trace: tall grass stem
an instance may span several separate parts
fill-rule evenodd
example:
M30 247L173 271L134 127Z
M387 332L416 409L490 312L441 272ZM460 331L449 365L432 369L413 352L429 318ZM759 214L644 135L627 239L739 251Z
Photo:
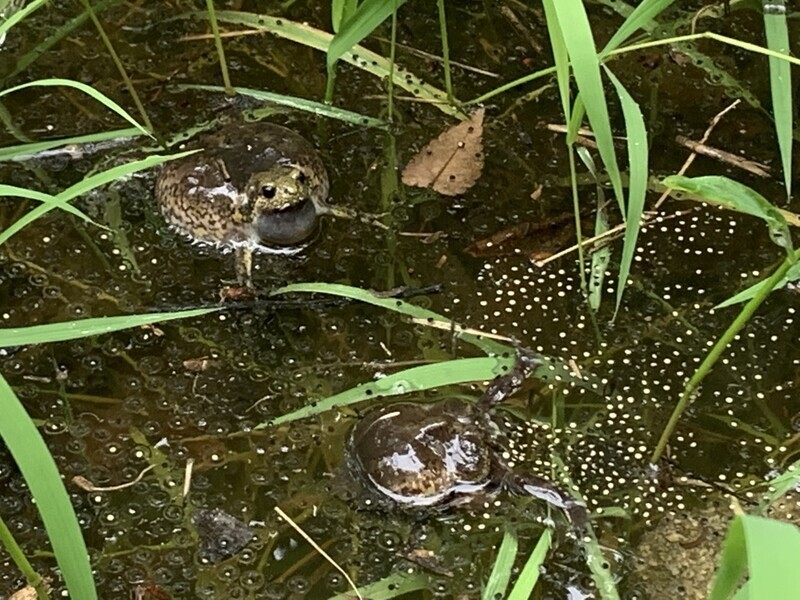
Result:
M231 97L236 95L231 83L226 58L221 38L213 0L206 0L206 3L215 44L226 94Z
M787 257L774 273L766 280L764 285L753 298L748 301L739 314L722 335L686 384L680 398L669 419L650 458L651 464L656 464L661 457L672 434L685 410L688 406L700 384L720 358L727 347L748 322L755 312L800 257L800 250L796 250L792 256Z
M141 100L119 56L115 50L103 27L88 0L81 0L82 4L89 15L120 74L143 121L150 133L154 132L153 126Z
M451 75L451 69L449 55L449 47L444 0L437 0L437 5L442 43L442 47L445 81L445 89L449 103L454 104L454 96Z
M28 584L34 587L40 600L49 600L50 596L47 590L47 585L39 574L35 571L22 550L14 538L1 516L0 519L0 547L5 548L10 557L25 577Z

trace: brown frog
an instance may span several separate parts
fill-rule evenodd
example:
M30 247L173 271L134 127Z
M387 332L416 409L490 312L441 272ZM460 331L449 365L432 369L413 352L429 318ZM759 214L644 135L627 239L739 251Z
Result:
M158 177L156 184L156 199L167 221L181 232L197 241L214 244L236 252L237 275L240 283L251 287L252 252L257 251L289 254L299 252L317 231L318 216L324 212L324 204L329 192L329 181L325 167L315 148L300 135L284 127L270 123L238 123L227 125L215 132L200 137L190 146L204 149L200 152L168 163Z
M582 525L588 519L585 506L567 495L548 480L531 474L517 475L509 465L502 430L494 420L492 408L519 389L526 378L541 363L532 352L520 350L514 370L492 382L476 404L453 398L427 404L410 402L394 403L369 412L352 430L348 452L350 461L361 478L379 494L398 504L411 507L426 507L447 505L468 500L477 493L493 493L502 489L539 498L564 511L576 527Z

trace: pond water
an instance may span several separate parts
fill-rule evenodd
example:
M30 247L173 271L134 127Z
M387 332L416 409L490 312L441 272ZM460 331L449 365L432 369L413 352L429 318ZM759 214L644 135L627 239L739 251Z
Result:
M399 170L424 144L454 121L432 106L400 97L395 103L391 133L276 109L270 119L296 130L318 147L330 174L332 203L362 213L387 213L388 232L360 220L325 218L318 239L297 257L257 255L253 280L262 289L303 281L342 283L374 290L441 285L441 292L411 299L464 325L506 336L602 380L602 391L577 384L531 385L507 403L519 423L556 423L557 429L520 468L543 471L559 460L595 514L591 525L624 598L690 597L677 577L644 579L652 553L636 550L665 515L705 514L711 504L727 515L723 492L733 490L746 508L758 498L756 485L793 462L799 419L795 400L800 352L796 294L789 289L774 293L729 348L681 422L656 479L645 466L685 382L737 312L710 309L755 281L781 256L760 220L669 199L643 233L623 305L612 324L618 240L603 304L593 320L583 300L574 253L538 268L521 249L504 256L473 257L463 250L472 243L520 222L538 223L572 210L564 138L544 126L562 121L556 86L522 99L530 86L500 95L486 103L485 171L475 187L455 199L399 184ZM128 598L136 590L153 598L327 598L350 589L344 578L273 511L279 505L362 586L404 572L410 597L480 597L506 527L516 527L523 556L531 551L548 521L556 524L538 598L593 597L597 594L579 534L541 502L502 494L476 504L417 512L378 504L349 471L343 452L353 423L377 401L253 432L253 426L405 366L476 355L475 350L435 330L372 306L298 301L276 307L256 302L208 316L71 342L19 348L0 356L0 368L43 433L70 490L90 551L101 598ZM4 327L213 304L235 275L232 256L187 240L166 226L153 200L154 172L145 172L76 202L110 230L102 231L55 210L0 247L0 318ZM639 102L649 123L653 175L674 174L688 155L675 136L700 139L710 119L739 95L751 97L722 120L708 143L780 168L768 113L769 83L762 58L707 43L624 57L611 65ZM175 88L180 83L219 84L213 41L184 39L208 29L205 21L181 18L204 3L101 2L102 19L158 131L167 137L256 107L256 102ZM464 101L552 62L542 12L510 0L491 7L481 2L452 3L447 14L453 58L482 71L453 67L454 93ZM325 89L323 54L264 34L225 39L233 84L319 100ZM120 127L116 119L73 90L31 89L3 99L15 126L35 140ZM73 32L7 84L56 74L92 84L133 111L111 60L91 25ZM154 152L141 140L73 155L55 154L0 166L1 182L50 191L65 189L88 173ZM48 539L10 455L0 448L0 512L25 550L44 550ZM240 551L212 565L192 518L217 508L252 526L252 538ZM336 85L336 106L384 117L386 94L381 80L343 64ZM54 1L6 39L3 55L19 58L77 13L74 3ZM398 42L429 53L440 54L436 3L411 2L400 11ZM324 2L217 2L217 9L264 11L328 31L330 18ZM688 175L724 174L750 185L778 203L783 194L778 177L764 180L700 156ZM760 14L741 10L724 19L712 13L715 30L760 43ZM590 4L594 34L603 42L619 24L625 3L608 0ZM441 65L400 47L397 61L427 81L442 86ZM0 598L23 586L22 577L5 555L0 557ZM686 23L703 3L690 1L660 18L665 31ZM149 465L154 468L128 488L103 492L84 492L71 481L78 475L101 487L132 482ZM7 199L0 202L0 228L9 227L29 206ZM426 392L426 399L481 396L478 384ZM580 191L588 211L595 207L596 185L587 182ZM34 566L52 573L52 557L34 553ZM186 464L193 460L190 494L182 498ZM375 38L366 45L388 56L388 44ZM0 76L13 71L13 60L0 65ZM722 69L736 76L725 86ZM16 143L3 131L1 145Z

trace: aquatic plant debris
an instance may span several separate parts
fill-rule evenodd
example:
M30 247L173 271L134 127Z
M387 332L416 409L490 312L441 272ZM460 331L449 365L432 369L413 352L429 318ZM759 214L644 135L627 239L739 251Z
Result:
M482 133L485 109L481 108L472 114L470 120L458 124L446 130L428 144L412 158L402 173L402 180L405 185L430 188L446 196L454 196L462 194L472 187L482 174L484 162Z

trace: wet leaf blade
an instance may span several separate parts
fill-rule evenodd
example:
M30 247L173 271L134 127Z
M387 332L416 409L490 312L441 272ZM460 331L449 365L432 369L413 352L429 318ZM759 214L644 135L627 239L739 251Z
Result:
M205 308L182 311L93 318L64 322L13 328L0 328L0 348L5 347L58 342L83 338L159 322L202 316L221 309L215 308Z
M635 253L639 235L648 185L649 154L647 132L643 116L640 107L610 69L604 68L616 91L622 107L626 130L629 168L629 178L626 223L618 280L616 298L615 317L619 310Z
M141 160L117 166L86 178L56 195L57 199L67 202L98 187L115 180L145 169L197 152L199 150L193 150L164 156L154 155ZM0 246L14 235L52 209L53 205L40 205L27 213L0 233Z
M600 69L600 64L587 14L582 0L558 0L553 3L553 8L560 24L575 79L604 165L609 177L623 217L626 213L621 175L616 157L609 115Z
M762 512L784 495L795 488L800 484L800 460L797 460L788 467L779 476L769 480L769 490L764 494L759 507Z
M260 428L282 424L313 416L339 407L351 405L366 400L401 395L449 385L490 380L503 372L503 367L510 369L513 363L513 358L496 358L487 357L459 359L410 368L368 383L359 385L310 405L280 416L256 427Z
M270 102L317 115L335 119L354 124L382 129L387 129L387 123L381 120L326 104L301 98L248 88L234 87L234 91L239 94ZM176 89L189 90L198 90L225 93L224 86L191 84L176 85Z
M542 567L549 551L552 540L552 533L550 529L545 529L537 542L535 547L528 558L518 578L508 597L508 600L526 600L533 597L533 591L538 581Z
M78 521L55 463L41 435L4 377L0 374L0 410L4 416L0 421L0 437L8 448L17 466L23 475L44 523L58 564L70 593L71 597L95 600L97 596L87 550Z
M381 79L392 77L394 85L431 104L444 113L462 119L468 118L464 112L444 101L447 97L445 92L423 81L405 69L400 69L396 63L393 69L388 59L361 46L356 46L342 54L341 59ZM217 19L221 22L239 24L265 31L277 36L323 52L327 52L332 38L331 34L304 24L281 18L236 11L217 11ZM207 19L207 12L190 13L195 18Z
M791 196L792 161L793 129L793 106L792 97L791 66L789 62L770 56L769 61L771 94L776 134L780 150L787 197ZM776 52L789 55L790 44L787 23L787 16L785 12L780 14L768 13L765 9L763 12L766 37L768 48Z
M780 598L787 597L787 591L800 589L800 572L796 567L797 556L800 556L800 528L793 524L751 515L739 515L731 522L724 543L720 562L709 599L720 600L729 598L738 587L744 573L748 573L747 596L753 598Z
M452 323L449 319L437 313L398 299L380 297L372 291L341 284L317 283L291 284L274 290L271 295L277 295L289 293L320 293L353 299L415 318ZM513 353L513 348L489 339L481 338L475 335L459 332L457 325L453 324L454 335L479 348L488 354L496 354Z
M643 29L664 10L672 4L675 0L643 0L629 15L607 43L600 54L602 58L615 50L639 29Z
M390 600L410 593L416 591L430 588L428 579L424 574L418 573L395 573L387 577L367 585L359 587L359 592L363 598L367 598L371 600ZM331 597L329 600L353 600L356 598L351 590Z
M16 62L15 68L5 76L5 81L8 81L24 70L54 45L66 37L85 23L89 18L88 11L84 10L83 12L60 27L52 34L41 41L33 48L20 57ZM119 3L122 0L101 0L92 6L93 11L97 15L111 5Z
M4 90L0 91L0 97L14 92L33 87L71 87L88 95L130 123L144 134L153 137L147 128L137 122L131 115L115 102L97 90L83 83L73 80L58 78L52 78L38 80L26 83Z
M17 161L29 158L39 153L68 145L76 145L96 143L116 139L140 136L141 132L136 128L121 129L70 137L16 145L0 148L0 162L7 161Z
M504 537L498 550L492 570L483 590L482 595L482 600L492 600L496 598L505 598L507 589L510 582L512 572L518 548L518 541L516 533L511 527L507 527L504 533Z
M800 589L800 572L797 568L797 559L800 555L800 528L793 524L751 515L744 515L738 518L742 519L747 549L749 580L749 594L751 598L778 598L785 597L788 590L796 592Z
M38 201L45 205L63 210L87 222L103 229L107 228L95 222L87 215L75 207L61 199L54 196L33 190L0 184L0 197L14 197L30 199Z
M664 183L667 187L677 190L688 192L704 201L731 209L760 218L766 222L773 242L786 249L789 254L793 247L791 236L786 219L776 207L756 191L738 182L723 176L708 176L692 178L674 175L665 178Z
M766 279L749 287L715 306L714 310L724 308L749 300L759 293L767 283ZM787 274L773 289L772 291L786 287L790 283L800 280L800 262L791 267Z
M48 2L48 0L34 0L0 24L0 38L4 35L12 28L36 10Z
M560 23L554 8L554 0L544 0L543 5L545 12L549 38L553 55L562 108L566 120L570 122L571 116L570 69L568 53Z
M327 52L327 63L330 70L345 52L349 51L369 35L398 8L404 4L406 0L364 0L350 17L340 25L340 29L331 40Z
M731 522L728 528L717 569L709 596L709 600L728 600L736 590L745 572L747 561L747 555L745 537L740 517L736 517Z

